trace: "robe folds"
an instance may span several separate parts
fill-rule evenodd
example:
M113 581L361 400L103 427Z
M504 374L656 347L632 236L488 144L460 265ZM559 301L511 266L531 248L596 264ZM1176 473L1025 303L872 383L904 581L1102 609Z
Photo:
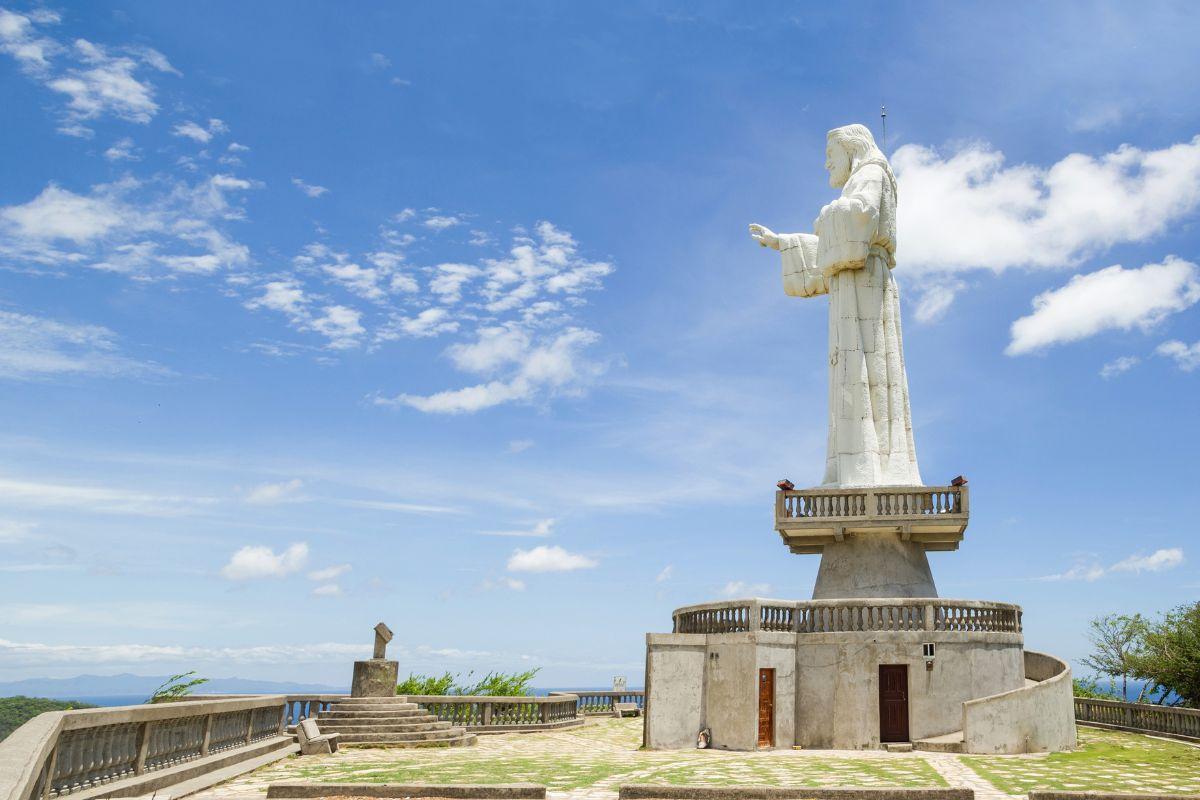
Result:
M827 459L823 482L824 487L905 486L922 485L914 443L908 385L904 363L899 294L892 272L896 242L896 185L890 170L881 159L857 164L838 199L823 208L814 224L815 234L782 234L780 238L785 293L806 298L820 294L829 295L829 391Z

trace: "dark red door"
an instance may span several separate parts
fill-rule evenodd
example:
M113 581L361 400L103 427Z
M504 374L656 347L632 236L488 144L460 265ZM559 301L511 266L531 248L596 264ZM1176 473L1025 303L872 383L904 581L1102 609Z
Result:
M758 747L772 747L774 743L774 711L775 689L775 670L771 668L760 668L759 673L758 734Z
M880 742L909 742L909 727L907 665L879 665L879 698Z

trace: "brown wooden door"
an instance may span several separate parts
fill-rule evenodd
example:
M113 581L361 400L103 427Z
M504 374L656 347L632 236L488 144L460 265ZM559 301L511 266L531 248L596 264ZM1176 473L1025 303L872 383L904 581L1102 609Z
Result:
M774 739L775 668L759 668L758 722L758 747L774 747Z
M880 742L909 742L908 683L908 665L879 665L879 698Z

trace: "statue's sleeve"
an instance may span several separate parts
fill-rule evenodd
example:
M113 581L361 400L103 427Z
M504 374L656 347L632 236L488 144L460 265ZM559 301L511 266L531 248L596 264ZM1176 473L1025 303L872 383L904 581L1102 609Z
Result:
M864 267L870 246L879 223L883 173L881 168L875 165L867 165L855 172L845 186L841 197L824 208L815 225L819 241L817 264L827 277L845 269L858 269Z
M817 267L818 237L812 234L780 234L780 251L782 259L784 291L788 296L808 297L828 292L824 276Z

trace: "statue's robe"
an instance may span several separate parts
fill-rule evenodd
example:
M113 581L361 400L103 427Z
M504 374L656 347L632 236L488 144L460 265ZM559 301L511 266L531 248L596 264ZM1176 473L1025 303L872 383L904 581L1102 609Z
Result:
M881 159L857 164L839 199L824 207L814 225L815 234L785 234L780 236L785 293L796 296L829 295L829 423L826 468L822 485L834 487L892 486L922 485L914 443L908 387L904 362L898 288L892 274L896 244L896 184L890 170Z

